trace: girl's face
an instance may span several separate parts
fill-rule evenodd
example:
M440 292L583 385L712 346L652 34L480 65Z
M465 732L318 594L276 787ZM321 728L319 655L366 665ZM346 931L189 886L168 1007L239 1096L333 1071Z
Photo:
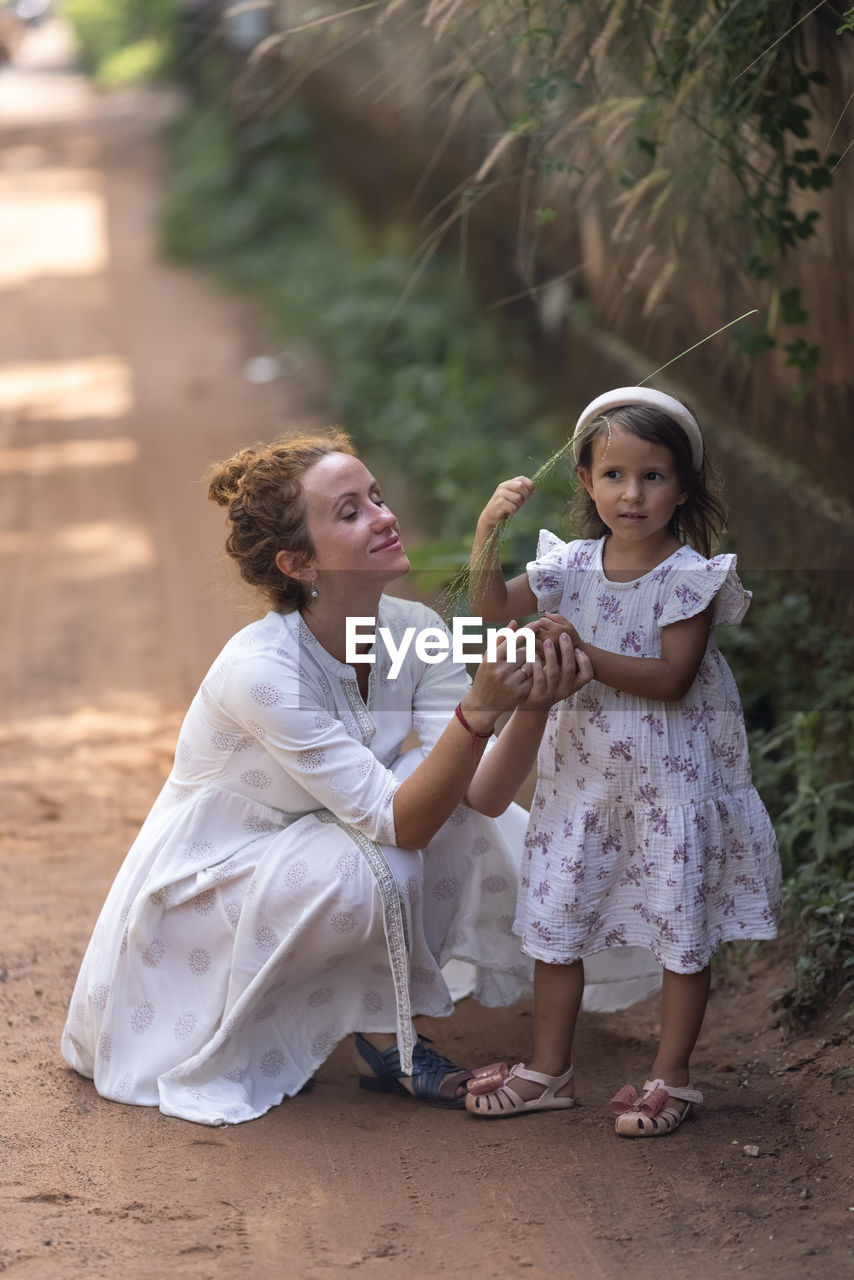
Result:
M319 575L338 573L367 575L364 585L383 585L405 574L410 566L400 540L397 519L383 501L378 483L360 460L347 454L335 453L322 457L303 476L303 492L306 504L308 528L315 551L309 562L311 569Z
M646 441L614 423L610 431L602 429L592 441L592 463L590 468L579 468L579 475L603 522L615 537L639 544L650 539L664 543L670 535L668 526L675 510L686 498L673 453L666 446Z

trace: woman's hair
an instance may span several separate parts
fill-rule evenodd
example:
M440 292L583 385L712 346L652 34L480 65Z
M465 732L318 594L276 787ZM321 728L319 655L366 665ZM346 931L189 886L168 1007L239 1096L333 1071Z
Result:
M305 473L322 458L335 452L355 455L355 449L346 433L335 430L323 435L308 435L277 439L245 448L226 461L213 465L208 474L208 498L228 508L229 534L225 545L227 553L235 560L245 581L259 588L275 609L284 613L297 609L305 600L305 588L299 580L286 576L276 565L277 552L284 550L306 558L315 552L308 529L302 483Z
M674 457L681 486L687 496L684 503L676 507L668 526L674 536L693 547L707 558L725 525L727 511L722 497L719 477L705 449L699 472L693 465L690 442L683 428L662 410L642 405L625 405L598 417L585 427L578 438L576 471L592 469L594 441L616 425L645 441L668 448ZM581 486L569 508L573 532L582 537L599 538L608 532L589 494Z

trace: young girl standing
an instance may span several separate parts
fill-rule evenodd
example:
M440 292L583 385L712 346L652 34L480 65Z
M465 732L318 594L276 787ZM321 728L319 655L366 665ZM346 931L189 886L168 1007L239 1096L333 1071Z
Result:
M491 623L540 612L535 627L547 647L565 630L593 662L594 680L552 710L538 757L538 784L531 809L515 925L524 951L535 959L534 1052L528 1066L516 1065L501 1088L466 1099L472 1114L488 1118L573 1106L572 1042L584 984L583 958L607 947L648 946L663 967L660 1042L642 1097L626 1084L611 1102L617 1133L633 1138L673 1133L702 1094L690 1086L689 1061L703 1021L709 991L711 954L725 941L774 937L780 896L779 856L770 820L752 784L742 710L732 675L714 641L716 625L739 622L750 605L730 554L707 558L726 514L710 486L710 467L696 419L678 400L649 388L630 386L601 395L581 414L571 443L582 490L573 518L582 540L565 543L544 530L526 575L504 582L492 533L503 518L514 515L534 490L531 481L521 476L501 483L479 518L473 552L471 608Z

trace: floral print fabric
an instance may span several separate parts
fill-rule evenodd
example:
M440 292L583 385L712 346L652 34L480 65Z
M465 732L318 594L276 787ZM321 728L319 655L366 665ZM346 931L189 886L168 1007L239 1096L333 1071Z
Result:
M752 784L742 709L733 677L715 642L713 630L693 687L680 702L657 702L625 694L595 681L552 710L539 754L537 787L526 837L516 923L526 954L553 963L567 963L605 948L632 945L648 947L665 967L677 972L699 971L722 941L773 937L780 904L780 867L775 837L767 814ZM628 583L608 581L601 566L604 540L564 543L545 530L527 574L541 611L558 612L574 623L583 639L598 647L638 657L659 657L661 628L712 607L712 625L740 622L750 602L739 581L732 554L707 560L685 545L649 574Z

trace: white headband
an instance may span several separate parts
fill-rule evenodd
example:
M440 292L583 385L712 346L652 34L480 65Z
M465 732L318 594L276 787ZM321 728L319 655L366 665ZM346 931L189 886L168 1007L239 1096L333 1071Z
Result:
M692 462L697 471L701 471L704 451L702 436L697 422L691 413L675 398L651 388L635 386L619 388L600 395L587 406L578 419L572 439L573 457L578 462L578 445L577 438L583 429L608 410L636 404L644 405L662 410L682 426L691 446Z

